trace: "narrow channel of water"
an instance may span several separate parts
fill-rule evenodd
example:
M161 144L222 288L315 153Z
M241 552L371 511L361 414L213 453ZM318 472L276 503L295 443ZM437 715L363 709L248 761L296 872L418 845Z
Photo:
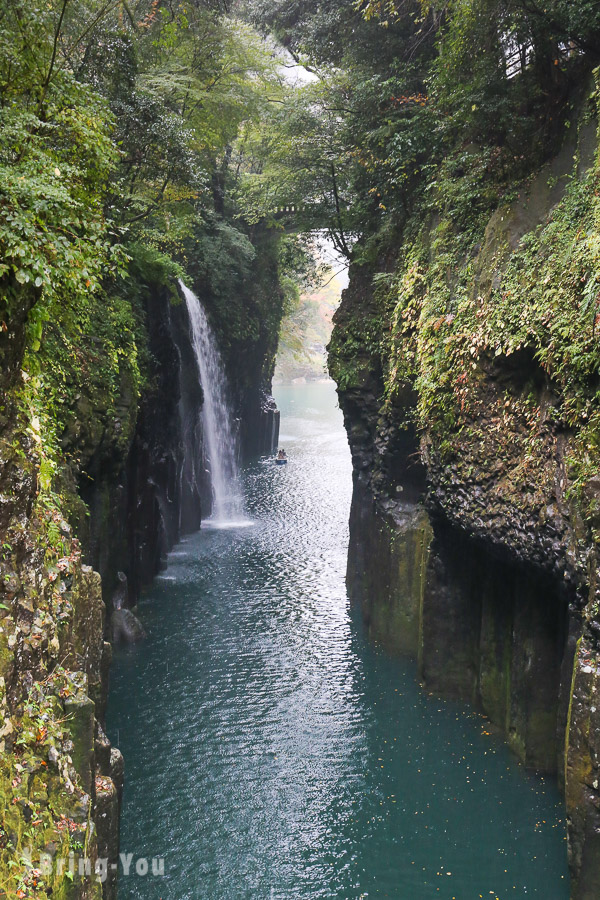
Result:
M246 508L255 525L244 529L205 530L181 543L171 556L169 567L140 603L140 614L149 633L147 643L115 651L109 708L109 734L125 753L126 775L121 848L137 857L165 856L165 877L121 877L119 900L258 900L391 898L405 900L541 897L547 900L569 898L564 821L555 784L524 771L501 741L487 734L486 722L464 706L423 695L416 684L414 666L394 659L365 640L359 618L348 606L344 583L351 484L349 451L331 383L278 388L276 397L282 412L282 438L290 460L288 466L252 465L244 474Z

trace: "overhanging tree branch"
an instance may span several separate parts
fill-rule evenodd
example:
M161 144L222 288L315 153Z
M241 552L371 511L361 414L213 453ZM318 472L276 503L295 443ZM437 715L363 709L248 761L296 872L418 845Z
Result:
M347 244L344 233L341 207L334 163L331 162L330 167L335 204L339 233L338 231L339 244L338 248L343 255L350 260L351 252Z
M62 26L68 5L71 0L63 0L61 9L55 29L50 62L47 73L43 83L38 110L38 117L42 118L43 110L49 86L51 82L57 55Z

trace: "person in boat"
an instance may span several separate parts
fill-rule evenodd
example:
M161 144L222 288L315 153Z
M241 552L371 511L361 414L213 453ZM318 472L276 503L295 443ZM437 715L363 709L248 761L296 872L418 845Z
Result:
M277 456L277 460L286 461L287 461L287 457L286 453L284 449L280 449Z

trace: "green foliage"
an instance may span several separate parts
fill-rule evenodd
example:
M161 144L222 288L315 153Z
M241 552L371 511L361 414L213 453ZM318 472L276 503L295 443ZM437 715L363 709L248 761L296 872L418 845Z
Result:
M315 378L322 378L326 370L326 358L323 352L331 337L333 313L339 304L340 284L329 270L320 283L302 293L298 290L295 281L290 282L296 289L294 297L286 305L286 314L282 323L277 359L277 376L287 381L300 377Z
M565 424L574 425L589 415L591 406L600 398L589 394L589 384L597 372L600 362L597 339L600 285L600 205L598 201L599 172L594 167L583 181L574 177L569 186L564 200L553 213L548 223L537 232L527 235L511 258L501 285L492 292L486 320L485 342L496 355L509 355L526 346L533 347L540 362L550 377L562 387L568 400L564 408Z
M131 436L135 402L143 386L148 363L143 309L151 286L168 286L176 303L176 278L187 277L203 290L222 329L225 346L259 342L266 328L276 332L281 297L267 298L252 309L250 279L256 278L257 250L251 231L241 218L236 196L239 179L247 164L239 147L250 130L258 132L274 100L281 97L281 79L273 53L249 26L224 14L222 9L181 0L167 7L150 0L104 4L94 0L53 0L22 5L21 0L10 0L0 20L0 154L0 324L17 360L34 379L48 445L69 449L75 465L84 465L94 443L111 441L123 453ZM128 413L116 412L125 395Z
M201 233L196 244L198 251L198 276L220 303L230 303L236 288L248 282L256 256L255 248L245 234L225 221L216 219L210 228Z
M55 103L51 94L44 121L15 107L0 109L0 284L33 285L39 292L38 308L32 317L31 344L33 350L39 347L41 322L53 314L54 308L65 295L89 295L96 290L102 277L121 262L118 248L112 245L109 229L101 204L101 191L115 156L109 136L109 115L102 101L83 88L69 82ZM5 297L5 316L10 316L18 299L14 290Z
M515 384L502 401L501 415L518 415L528 431L522 451L523 461L535 457L535 441L539 439L541 403L550 403L546 413L555 428L572 435L570 469L573 490L579 495L585 513L585 486L598 467L600 416L598 328L600 324L600 221L598 160L585 172L578 152L567 178L561 202L551 201L552 178L544 189L542 172L534 185L521 184L519 196L503 202L490 223L490 215L501 197L501 184L485 171L491 161L484 151L462 163L458 179L453 159L440 168L428 217L420 214L421 231L405 241L397 273L385 281L392 286L396 299L384 318L391 326L390 339L382 327L376 355L384 360L385 402L393 404L405 396L407 388L416 394L415 416L420 430L427 433L437 454L461 455L462 440L481 422L494 415L485 392L492 372L501 384ZM537 201L541 222L534 230L522 229L524 210ZM360 372L365 344L353 349L356 370ZM544 200L532 200L529 191L546 191ZM497 194L486 197L485 185L496 184ZM583 108L578 121L583 124L588 119Z
M116 270L123 260L103 208L103 190L118 157L111 136L113 121L105 101L58 62L60 22L66 23L65 12L69 3L28 4L27 13L19 2L10 2L0 23L0 42L6 50L0 65L0 283L4 318L8 325L20 306L19 285L31 285L35 289L36 304L31 312L28 345L35 352L40 346L43 323L55 315L66 297L91 296L107 272Z
M134 5L63 0L28 5L27 16L19 0L11 0L0 22L0 42L6 52L0 64L0 259L0 285L5 305L5 327L23 298L18 285L30 285L35 289L28 346L34 353L41 345L44 322L50 320L67 333L70 323L60 321L65 307L86 307L105 280L125 275L127 245L142 244L154 250L159 261L167 256L184 260L187 241L196 237L201 219L214 205L222 215L231 149L242 124L258 120L265 110L265 94L279 83L272 56L248 26L183 0L168 9L144 0ZM204 250L211 252L211 231L208 227Z
M431 58L432 37L422 37L419 24L409 17L384 30L375 22L365 22L354 3L261 2L249 3L250 15L274 32L294 58L306 63L316 75L310 84L288 91L280 111L274 110L269 128L257 137L258 156L266 162L244 182L244 202L256 217L271 214L279 207L294 206L293 225L301 229L325 229L341 254L350 257L353 244L385 227L390 216L405 217L409 200L417 187L424 165L429 164L437 139L419 61Z
M340 391L360 390L366 386L370 389L377 383L381 368L383 355L383 335L385 319L385 310L386 290L374 290L369 305L363 308L358 304L353 305L343 321L334 328L328 348L328 367L331 377L335 380ZM359 287L352 286L352 270L351 274L351 289L360 291L361 276L355 269L354 277L359 283Z
M274 225L286 219L286 210L289 209L294 229L305 232L326 229L338 250L345 255L350 256L349 244L360 227L360 202L354 205L349 182L350 157L342 141L335 106L344 90L342 82L328 81L289 89L283 93L282 105L272 111L265 128L247 134L241 150L248 159L257 158L264 161L259 167L248 167L240 184L238 200L248 221L265 220Z
M65 518L82 519L86 511L75 486L125 462L134 431L140 393L153 388L146 316L152 298L169 290L175 304L177 278L185 278L202 291L242 392L269 379L281 316L307 258L280 229L245 221L238 199L240 178L262 163L243 154L248 134L258 135L283 96L280 71L271 47L248 25L228 15L220 2L137 0L6 0L0 12L0 337L2 390L3 466L24 496L0 552L0 577L6 589L0 651L0 711L13 730L3 730L0 796L7 831L0 827L1 885L6 896L63 896L72 890L67 875L44 882L27 869L20 852L29 840L36 848L81 849L91 837L90 820L77 825L70 817L81 793L75 769L59 747L69 737L61 701L76 689L84 700L85 680L71 686L58 661L68 651L81 558ZM15 664L30 666L37 683L30 697L6 709L3 676L10 674L12 702L20 679ZM16 596L25 598L35 621L21 630L11 615ZM59 772L45 756L54 744L60 749ZM29 795L33 783L48 803ZM8 515L21 496L8 499Z
M251 172L245 182L243 202L257 219L280 206L293 206L296 228L326 228L343 253L366 260L382 251L380 237L397 240L406 226L412 227L421 209L430 207L432 193L455 182L457 193L437 200L467 206L469 196L482 214L506 195L510 185L528 176L559 146L568 110L566 100L572 79L588 71L595 56L589 48L598 36L598 15L587 2L538 4L523 0L454 0L436 3L404 0L365 3L317 3L306 0L248 0L246 13L277 36L294 58L308 65L318 80L299 90L270 121L271 129L263 130L254 146L264 164ZM461 168L473 161L478 171L465 195ZM476 180L480 189L484 180L491 182L476 195Z

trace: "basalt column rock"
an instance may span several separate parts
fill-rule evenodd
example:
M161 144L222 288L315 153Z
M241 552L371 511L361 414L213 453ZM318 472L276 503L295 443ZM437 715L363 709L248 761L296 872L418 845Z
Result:
M569 695L574 651L568 621L568 597L547 573L513 564L438 519L432 524L423 506L373 498L357 479L351 514L348 583L351 600L359 602L370 636L392 650L418 660L418 674L426 690L470 701L504 732L516 753L527 766L552 774L564 766L564 738L567 727L567 709L563 698Z
M172 334L179 354L179 391L178 414L183 453L180 484L180 505L179 526L182 533L189 533L199 529L202 515L206 515L212 504L210 480L209 473L205 471L203 463L203 444L201 412L204 399L192 342L191 327L185 302L180 302L171 309Z
M263 398L262 407L261 454L266 456L275 453L278 447L279 440L280 420L280 413L272 396L269 395Z
M254 459L261 456L270 456L277 451L279 439L280 413L270 392L271 388L270 378L259 391L253 389L246 392L241 405L240 422L241 451L244 459Z
M573 897L577 900L593 900L600 895L600 656L595 638L584 627L584 633L577 643L569 697L568 723L565 735L565 762L564 775L566 802L569 826L569 850L571 867L573 874ZM585 613L588 623L596 607L597 599L593 590L589 606Z
M127 566L115 566L106 589L112 587L115 570L124 569L128 577L130 603L135 603L140 591L166 564L166 555L179 537L181 524L182 476L185 455L184 428L180 406L182 394L182 355L180 349L180 311L173 306L174 294L163 288L152 291L146 302L146 324L152 361L152 376L149 388L141 401L136 430L127 464L128 508L128 539L129 557Z
M360 604L364 621L372 638L396 652L416 658L419 650L426 567L432 534L429 518L423 507L415 504L389 503L385 510L378 507L372 496L359 478L355 483L350 520L350 539L347 576L348 591L352 601Z
M119 584L112 597L112 612L110 624L112 641L116 643L135 643L144 639L146 634L140 621L132 611L127 608L128 600L128 587L127 578L123 572L118 573Z

